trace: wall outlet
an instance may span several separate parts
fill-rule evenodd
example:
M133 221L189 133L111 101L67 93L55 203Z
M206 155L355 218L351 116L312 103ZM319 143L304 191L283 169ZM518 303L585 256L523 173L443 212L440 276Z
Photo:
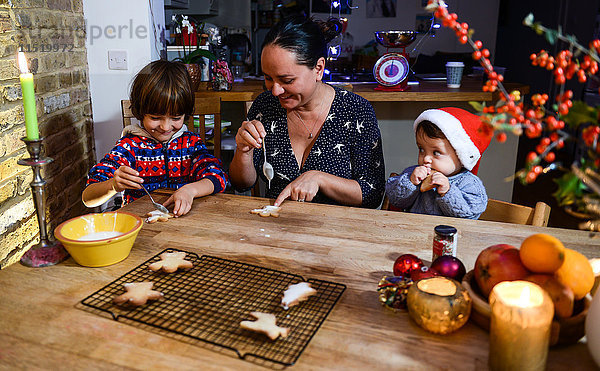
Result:
M128 59L127 55L127 51L121 50L108 50L108 68L111 70L128 70L128 65L127 63Z

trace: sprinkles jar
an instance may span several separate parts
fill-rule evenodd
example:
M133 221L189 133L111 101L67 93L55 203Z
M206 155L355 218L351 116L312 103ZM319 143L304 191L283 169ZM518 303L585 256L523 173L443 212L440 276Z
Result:
M434 228L433 250L432 259L432 263L438 257L444 255L451 255L456 257L457 243L457 229L454 227L446 225L439 225Z

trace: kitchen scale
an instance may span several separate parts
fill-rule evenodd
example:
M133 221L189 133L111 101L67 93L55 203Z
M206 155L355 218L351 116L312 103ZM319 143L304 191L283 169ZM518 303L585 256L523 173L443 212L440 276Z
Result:
M379 84L373 89L383 91L404 91L409 89L408 82L408 77L410 69L408 61L408 55L404 49L416 39L417 32L413 31L379 31L375 33L376 41L381 45L387 48L387 52L391 48L402 48L402 52L388 52L379 58L375 64L373 70L374 78Z

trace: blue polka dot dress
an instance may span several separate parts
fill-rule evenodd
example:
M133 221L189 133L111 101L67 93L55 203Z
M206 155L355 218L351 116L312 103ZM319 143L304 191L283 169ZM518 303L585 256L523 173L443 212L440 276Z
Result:
M286 111L280 104L277 98L267 91L258 96L249 111L248 118L261 121L267 132L265 139L267 151L267 161L273 165L275 175L266 194L267 198L276 198L287 185L301 174L310 170L319 170L342 178L357 180L362 190L362 207L376 208L381 204L385 186L385 175L381 136L374 110L369 102L360 96L334 86L335 96L329 112L320 132L301 169L299 167L293 152L288 132ZM257 173L266 182L262 169L264 159L262 150L254 150L253 162ZM312 202L335 204L339 203L318 192Z

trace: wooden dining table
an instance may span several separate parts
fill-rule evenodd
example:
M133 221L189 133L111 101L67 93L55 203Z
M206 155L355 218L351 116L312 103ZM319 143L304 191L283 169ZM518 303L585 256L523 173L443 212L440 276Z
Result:
M289 201L284 202L279 218L251 215L250 210L270 204L272 200L227 194L219 194L196 199L187 215L162 223L144 224L128 257L123 261L107 267L91 268L80 266L71 259L50 267L30 268L16 264L0 271L0 369L238 369L259 368L265 365L240 359L234 353L187 342L89 312L81 309L80 301L168 247L203 255L210 255L318 279L341 283L348 287L291 369L368 369L421 370L444 369L477 370L486 369L488 362L489 333L470 322L456 332L444 336L430 333L417 326L405 311L393 312L378 301L377 284L384 275L391 275L394 261L401 254L412 253L427 261L431 259L434 226L442 224L451 225L459 229L457 256L471 270L481 249L496 244L507 243L518 247L525 237L541 231L556 236L569 248L575 249L589 258L599 256L600 240L596 233L376 210ZM547 366L549 370L579 369L596 369L585 342L567 346L550 348ZM153 209L149 199L145 196L121 209L142 216ZM158 191L154 193L156 202L165 202L170 191Z

